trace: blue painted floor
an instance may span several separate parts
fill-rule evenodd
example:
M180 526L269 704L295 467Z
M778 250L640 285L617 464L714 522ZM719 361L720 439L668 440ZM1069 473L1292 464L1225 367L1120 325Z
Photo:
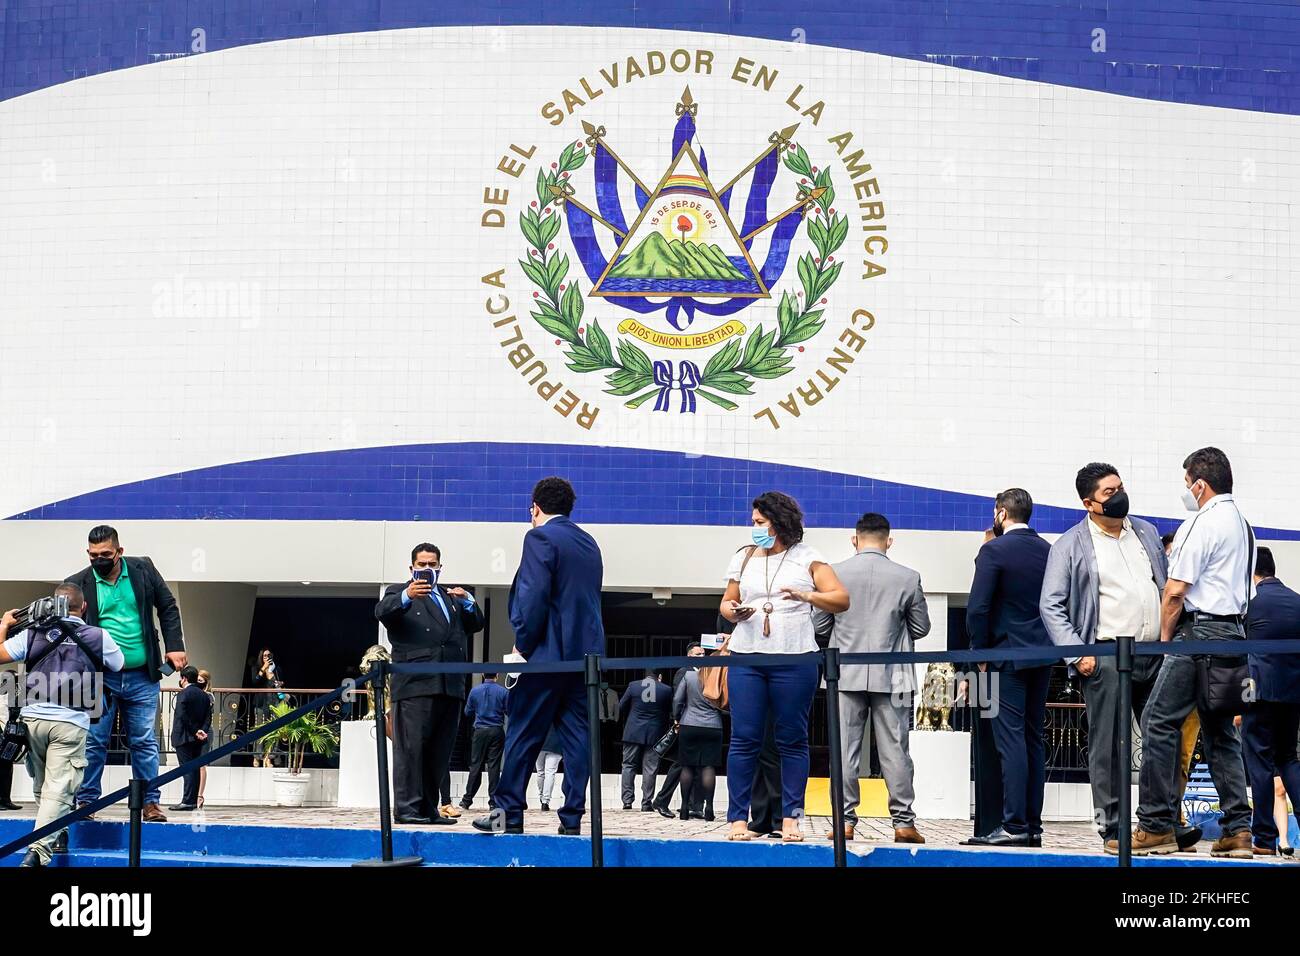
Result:
M143 866L239 866L340 867L380 856L378 829L213 824L199 827L183 823L147 824L143 831ZM393 834L395 856L421 856L429 866L482 867L530 866L589 867L591 850L589 838L539 834L490 836L462 830L455 833L400 829ZM828 842L785 845L772 841L676 840L611 836L604 844L606 866L632 867L832 867L834 851ZM1116 867L1115 858L1056 850L1008 851L859 843L851 846L847 865L859 867ZM124 822L96 821L78 824L72 830L69 854L55 859L55 866L116 867L127 865L128 828ZM1252 862L1179 855L1134 860L1140 867L1255 866ZM0 820L0 844L31 832L31 820ZM0 860L0 866L17 866L21 853Z

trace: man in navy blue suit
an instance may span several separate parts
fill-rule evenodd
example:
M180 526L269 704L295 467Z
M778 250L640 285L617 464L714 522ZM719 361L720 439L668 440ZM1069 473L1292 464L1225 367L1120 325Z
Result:
M1050 545L1028 526L1033 506L1029 493L1012 487L995 498L994 539L984 544L979 552L967 610L967 625L972 649L1042 647L1050 651L1054 647L1039 614L1039 603ZM1050 666L1059 655L1046 654L1043 659L980 662L980 671L993 670L999 709L990 719L1002 774L1003 809L1001 827L969 841L973 845L1024 847L1041 845L1041 815L1045 782L1044 725Z
M1300 761L1297 757L1297 734L1300 729L1300 655L1250 654L1250 671L1256 687L1256 699L1242 718L1243 751L1254 803L1252 830L1254 855L1276 855L1279 836L1278 825L1274 817L1274 777L1280 778L1300 821ZM1248 605L1246 636L1248 640L1288 640L1300 637L1300 596L1277 579L1274 556L1268 547L1258 547L1254 576L1258 592Z
M547 477L538 482L532 493L531 529L525 537L521 561L509 596L509 615L515 635L515 650L530 663L581 661L586 655L605 653L601 600L603 565L600 549L593 537L569 520L577 495L564 478ZM591 771L588 746L588 716L584 678L580 673L521 674L507 702L507 728L502 769L496 795L497 813L474 821L473 826L484 833L522 833L527 784L538 754L553 726L558 734L564 765L564 803L559 812L561 834L577 834L585 811L586 789Z

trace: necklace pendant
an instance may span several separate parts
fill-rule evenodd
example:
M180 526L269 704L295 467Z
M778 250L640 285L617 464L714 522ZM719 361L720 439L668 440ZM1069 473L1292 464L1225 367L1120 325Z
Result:
M766 637L770 636L770 611L765 611L765 615L763 625L763 636ZM770 608L770 605L766 606Z
M763 612L767 615L769 615L773 612L774 608L773 604L770 602L766 602L762 607Z

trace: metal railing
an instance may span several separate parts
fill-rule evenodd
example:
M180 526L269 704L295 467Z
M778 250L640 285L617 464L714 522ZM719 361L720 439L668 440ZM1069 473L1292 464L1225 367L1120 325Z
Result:
M150 787L159 787L227 756L305 714L318 710L370 683L373 687L380 826L381 859L369 862L381 865L417 865L423 861L416 857L394 859L385 710L384 678L389 674L478 674L502 672L502 663L453 663L397 664L381 661L368 673L185 764L147 780L131 780L129 786L83 806L17 840L0 847L0 859L126 798L130 812L128 866L140 866L143 800ZM832 646L818 651L827 694L826 718L830 760L830 786L835 867L847 866L842 794L843 770L840 753L839 682L841 667L865 664L953 662L964 663L1042 660L1043 648L990 648L975 650L891 652L844 654ZM600 724L599 698L603 673L616 670L689 666L720 667L769 667L789 665L791 655L735 654L708 657L616 658L588 655L584 660L508 665L512 674L582 673L587 691L589 760L592 767L599 768ZM1119 689L1116 714L1131 715L1133 661L1135 656L1186 655L1242 657L1248 654L1300 654L1300 639L1239 642L1207 641L1146 642L1138 645L1131 636L1091 645L1090 657L1116 656ZM592 867L604 866L601 779L598 771L589 780L590 839ZM1119 787L1118 866L1131 867L1132 809L1130 787ZM1119 734L1118 740L1121 765L1132 765L1132 736Z
M330 694L333 688L212 688L209 692L213 698L212 724L210 738L214 744L235 741L260 724L270 720L272 704L288 703L291 709ZM333 725L352 719L358 711L364 715L369 692L368 688L358 690L352 699L334 699L314 712L322 723ZM169 735L162 730L171 726L179 687L162 688L155 730L160 754L175 754ZM107 750L110 757L127 761L129 754L124 726L124 717L119 707ZM231 754L235 758L261 757L261 751L250 743ZM336 761L323 759L318 763L312 763L309 755L309 766L336 765Z

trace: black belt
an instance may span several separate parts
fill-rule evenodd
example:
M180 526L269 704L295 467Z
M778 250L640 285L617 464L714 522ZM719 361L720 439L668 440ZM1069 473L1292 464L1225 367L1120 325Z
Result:
M1246 618L1246 614L1215 614L1199 611L1184 611L1183 620L1190 620L1194 623L1204 622L1208 621L1240 624L1244 625Z

